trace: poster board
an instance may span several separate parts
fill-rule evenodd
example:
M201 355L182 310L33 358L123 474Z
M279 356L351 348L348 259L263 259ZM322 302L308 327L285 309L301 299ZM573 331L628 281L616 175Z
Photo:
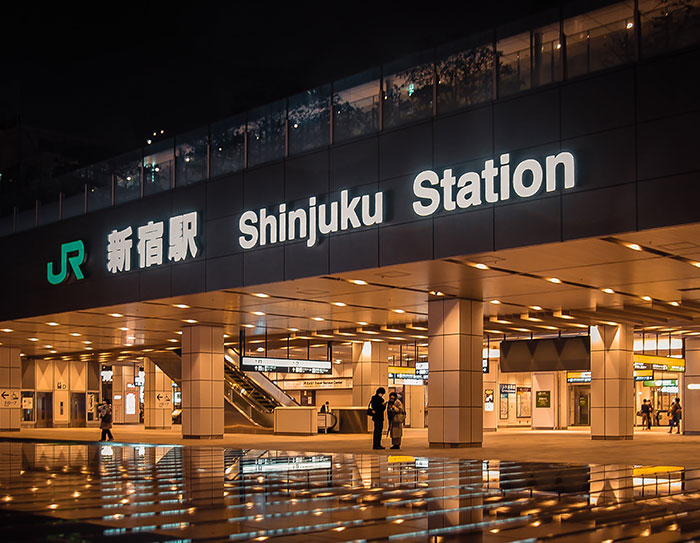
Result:
M527 418L531 417L531 387L517 387L516 396L516 417L521 418Z

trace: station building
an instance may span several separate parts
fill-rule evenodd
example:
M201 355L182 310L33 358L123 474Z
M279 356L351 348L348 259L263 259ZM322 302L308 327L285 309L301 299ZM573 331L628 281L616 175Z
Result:
M379 385L403 394L411 427L427 427L431 447L480 446L485 432L508 426L546 428L589 427L592 439L632 439L642 400L651 400L662 426L671 400L679 396L684 407L683 432L700 433L700 155L697 151L700 3L639 0L573 4L374 68L175 137L156 134L144 148L56 179L55 191L0 218L0 286L0 428L97 425L100 401L111 400L116 424L143 421L147 429L181 424L184 437L217 438L227 431L296 431L308 421L316 431L316 412L327 400L336 416L328 424L341 431L364 431L366 403Z

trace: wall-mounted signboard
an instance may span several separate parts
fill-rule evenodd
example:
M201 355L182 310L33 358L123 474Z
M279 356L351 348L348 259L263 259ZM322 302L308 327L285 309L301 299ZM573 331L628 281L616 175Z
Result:
M567 383L591 383L591 371L568 371L566 375L567 377Z
M304 360L280 358L252 357L243 357L241 361L241 369L244 371L267 372L292 373L328 374L332 373L331 361L311 360Z
M242 474L299 471L321 469L330 469L332 457L328 455L316 455L312 456L280 457L270 457L251 459L242 459L240 465Z
M416 367L392 366L388 366L388 379L393 380L393 384L402 385L424 385L428 377L428 362L416 363Z
M681 358L634 354L634 370L650 370L676 372L685 372L685 359Z
M484 389L484 410L490 412L494 411L494 398L495 394L493 389Z
M653 375L653 370L649 369L642 369L640 370L634 370L634 381L648 381L653 380L654 376Z
M321 389L352 389L352 378L338 378L336 379L311 379L281 380L276 382L277 385L284 390L298 390Z
M655 380L648 380L643 383L643 387L678 387L678 379L657 379Z
M540 390L536 392L536 408L551 408L551 391Z

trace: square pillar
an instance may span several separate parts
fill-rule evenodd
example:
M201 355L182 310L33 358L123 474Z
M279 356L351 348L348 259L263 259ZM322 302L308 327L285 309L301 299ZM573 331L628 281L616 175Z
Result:
M683 385L679 395L683 409L682 414L681 427L684 434L700 434L700 337L687 337L685 340L685 362L686 370L684 376L680 381Z
M633 428L635 412L633 369L633 328L629 325L598 325L592 326L590 331L591 351L591 439L612 440L620 440L633 439Z
M215 438L223 438L224 428L224 361L223 328L213 326L197 325L183 328L182 341L182 438L208 439Z
M429 348L430 376L428 384L428 437L430 446L442 448L457 447L481 447L483 437L483 371L482 366L483 344L483 302L457 299L439 299L429 301Z
M353 374L353 406L366 406L378 387L388 388L388 347L386 343L366 341L362 343L353 343L352 348Z
M150 358L144 358L144 424L146 429L170 429L172 425L172 381Z
M19 348L4 347L0 347L0 430L7 431L16 431L20 430L21 410L21 361Z

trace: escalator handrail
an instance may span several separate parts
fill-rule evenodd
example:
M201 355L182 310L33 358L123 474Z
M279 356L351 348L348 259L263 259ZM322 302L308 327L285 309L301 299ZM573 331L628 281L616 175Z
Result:
M279 406L283 406L287 407L300 405L293 397L288 394L261 372L245 372L240 369L240 362L241 356L239 352L232 348L228 348L232 353L237 356L239 361L238 365L232 361L236 359L229 357L231 361L225 356L224 358L225 364L239 372L248 380L252 382L264 395L269 397ZM280 401L277 397L282 397L286 401ZM266 390L267 387L272 390Z

